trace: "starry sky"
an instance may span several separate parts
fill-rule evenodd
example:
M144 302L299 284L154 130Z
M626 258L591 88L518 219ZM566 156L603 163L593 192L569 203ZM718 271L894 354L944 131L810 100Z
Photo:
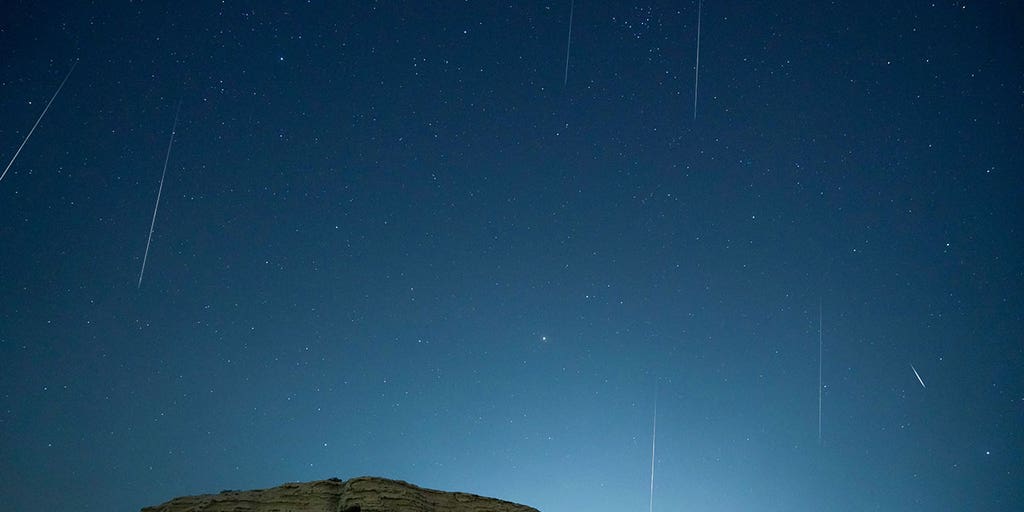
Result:
M0 22L0 164L7 166L64 78L68 79L0 184L0 491L9 510L136 510L180 495L274 486L283 482L374 475L513 500L550 512L648 510L655 417L653 510L762 511L1018 510L1024 500L1024 99L1024 15L1017 2L610 1L451 1L439 2L6 2ZM147 255L147 238L166 161L166 174Z

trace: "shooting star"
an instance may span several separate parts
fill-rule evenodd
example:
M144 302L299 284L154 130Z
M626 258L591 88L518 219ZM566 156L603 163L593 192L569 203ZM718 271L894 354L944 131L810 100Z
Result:
M657 413L657 392L656 392L654 408L653 433L652 434L652 456L651 469L650 492L650 503L649 507L650 512L653 512L653 500L654 482L655 460L656 435Z
M31 136L34 132L47 112L53 102L59 94L77 65L78 61L76 59L62 82L47 104L35 123L27 135L2 173L0 173L0 181L2 181Z
M158 209L167 168L175 134L180 110L181 102L179 101L176 111L166 155L162 174L159 186L150 228L143 260L138 281L137 288L141 288L141 284L143 277L154 228Z
M701 22L702 0L698 0L698 20L696 54L695 74L694 95L694 112L693 110L694 121L697 117L698 79L699 81L699 60L700 40Z
M922 387L926 389L925 383L924 383L913 364L911 364L911 367L915 375Z
M564 78L563 87L567 86L567 82L569 65L569 60L571 44L571 37L573 20L574 8L574 0L571 0L570 13L566 53L565 66Z

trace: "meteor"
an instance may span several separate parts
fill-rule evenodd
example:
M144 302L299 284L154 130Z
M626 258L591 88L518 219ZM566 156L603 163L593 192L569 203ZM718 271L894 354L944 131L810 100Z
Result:
M913 364L910 365L914 373L922 387L922 388L926 388L925 384L924 383Z
M657 393L655 397L654 413L652 439L651 475L650 484L650 496L649 511L653 512L653 497L654 487L655 465L656 430L657 420Z
M699 60L700 38L701 16L702 4L702 0L698 0L698 13L697 34L696 57L695 71L694 88L694 106L693 115L695 121L697 117L697 95L699 75Z
M572 28L574 9L574 0L571 0L570 10L570 14L568 30L567 45L565 63L565 67L564 80L563 87L567 86L568 73L569 67L569 62L571 43L571 38Z
M174 120L168 145L164 164L155 204L145 251L137 284L137 288L140 289L143 278L155 224L156 218L168 165L177 125L180 111L181 102L179 101Z
M47 112L53 102L59 94L77 65L78 61L76 60L73 64L62 82L54 94L49 101L33 126L2 173L0 173L0 181L2 181L31 136L34 132Z

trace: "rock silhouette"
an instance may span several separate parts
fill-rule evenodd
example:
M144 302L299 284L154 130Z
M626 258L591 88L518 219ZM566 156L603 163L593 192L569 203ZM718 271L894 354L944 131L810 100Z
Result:
M179 497L160 505L142 508L142 512L539 512L533 508L506 501L466 493L441 491L422 488L403 481L371 477L360 477L347 480L333 479L301 483L288 483L273 488L242 491L228 490L215 494Z

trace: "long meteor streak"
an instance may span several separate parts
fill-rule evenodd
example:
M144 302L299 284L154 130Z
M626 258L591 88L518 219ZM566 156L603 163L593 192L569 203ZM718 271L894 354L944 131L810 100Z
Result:
M78 61L76 60L56 91L49 101L33 126L2 173L0 173L0 181L2 181L31 136L47 112L53 102L59 94L73 71L77 65Z
M657 415L657 397L655 397L653 429L652 438L652 446L650 492L650 503L649 507L650 512L653 512L653 501L654 481L655 459L656 433Z
M924 383L913 364L911 364L911 367L916 377L923 388L927 388L926 387Z
M694 96L694 112L693 110L694 121L697 117L697 106L699 71L699 61L700 39L701 18L702 0L698 0L698 18L697 35L696 56L695 73Z
M571 0L570 14L569 23L566 54L564 78L563 87L567 86L567 82L569 66L569 60L571 44L571 38L572 28L574 9L574 0Z
M162 174L159 186L150 228L143 260L138 281L137 288L141 288L141 284L143 277L154 228L158 209L160 202L161 195L172 146L176 130L181 103L180 100L176 111L166 155Z

